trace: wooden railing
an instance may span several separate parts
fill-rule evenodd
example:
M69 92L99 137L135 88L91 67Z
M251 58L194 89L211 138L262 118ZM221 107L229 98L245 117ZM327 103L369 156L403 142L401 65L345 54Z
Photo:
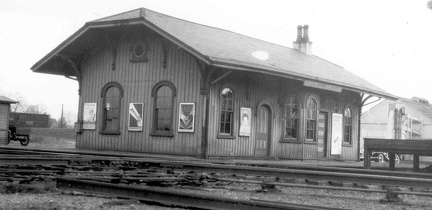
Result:
M364 138L364 169L371 169L371 160L372 152L387 152L389 155L389 164L390 170L395 170L395 154L413 154L413 167L414 171L419 171L419 156L432 156L432 139L386 139L368 138Z

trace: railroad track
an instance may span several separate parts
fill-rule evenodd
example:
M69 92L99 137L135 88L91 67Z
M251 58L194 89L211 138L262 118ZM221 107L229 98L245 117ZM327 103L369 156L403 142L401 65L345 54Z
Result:
M77 155L69 151L64 154L59 151L29 151L30 158L21 158L26 152L14 150L9 153L3 148L0 153L0 181L14 180L25 183L29 182L36 177L40 179L56 177L59 189L79 190L94 193L101 192L108 193L114 188L123 195L127 195L126 191L132 185L139 185L140 191L149 186L158 187L187 186L203 186L209 183L244 183L260 185L263 190L279 187L291 187L357 191L367 192L384 193L388 195L411 194L426 196L431 196L427 189L432 187L432 178L429 174L396 172L397 176L393 176L383 171L305 166L285 166L281 168L274 168L258 166L215 164L199 161L177 161L170 158L139 158L135 156L114 157L88 153ZM270 209L275 209L275 204L269 201L248 201L244 203L233 202L228 199L220 204L213 204L219 208L229 208L240 209L239 205L249 209L256 204L261 209L265 209L268 203ZM296 204L279 203L277 209L314 209L314 206L300 206L292 207ZM136 188L130 188L133 192L129 198L135 198L145 195L149 196L149 192L137 192ZM198 198L202 201L188 201L185 205L192 203L208 203L212 198ZM142 200L173 205L163 199L158 200L143 198ZM365 189L361 187L372 184L379 185L373 189ZM178 198L179 201L193 198ZM401 190L400 186L404 186L407 190ZM199 205L189 207L203 208ZM169 191L175 191L171 187ZM102 186L107 189L101 190Z

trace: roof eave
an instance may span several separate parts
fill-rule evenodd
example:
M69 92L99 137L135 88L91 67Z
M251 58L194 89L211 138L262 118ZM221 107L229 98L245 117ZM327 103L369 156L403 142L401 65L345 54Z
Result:
M211 62L208 57L202 54L193 48L156 26L149 21L143 17L131 19L123 20L111 21L101 22L88 22L54 49L40 60L31 67L31 71L38 72L40 67L51 59L57 54L70 45L76 40L89 30L96 28L102 28L122 26L129 25L138 25L142 24L148 27L162 36L174 43L178 45L196 57L208 64Z
M302 81L309 80L338 86L343 88L347 90L350 90L355 92L364 93L375 96L381 98L389 99L394 101L398 99L397 97L390 94L378 91L368 89L360 88L362 87L349 86L345 84L339 83L332 81L323 80L322 78L309 77L306 75L297 74L292 72L290 73L283 73L281 69L273 68L265 66L256 66L241 64L234 61L232 62L220 61L216 58L210 58L212 66L231 69L235 70L246 71L256 72L268 74Z

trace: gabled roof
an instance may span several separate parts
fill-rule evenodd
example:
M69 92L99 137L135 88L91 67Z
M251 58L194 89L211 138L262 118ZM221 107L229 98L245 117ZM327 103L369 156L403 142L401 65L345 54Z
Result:
M431 104L427 104L419 102L415 99L413 99L399 98L399 102L400 101L407 105L416 110L431 120L432 120L432 106Z
M117 27L121 25L130 25L143 24L178 45L209 65L238 70L261 72L269 74L303 80L311 80L342 87L346 89L395 100L395 97L378 87L339 66L314 55L307 55L289 47L282 46L218 28L203 25L183 20L159 13L144 8L140 8L135 10L88 22L83 27L34 65L31 69L35 72L44 72L40 70L43 65L51 60L66 47L73 44L76 39L87 31L93 28L104 27ZM264 54L267 59L263 59L254 55L255 53ZM45 70L46 74L50 72Z
M18 103L18 102L6 97L2 96L0 96L0 103L4 103L11 104Z

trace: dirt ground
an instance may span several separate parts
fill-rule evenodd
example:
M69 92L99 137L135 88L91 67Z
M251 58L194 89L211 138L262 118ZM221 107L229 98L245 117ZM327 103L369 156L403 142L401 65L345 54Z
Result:
M32 148L75 148L76 141L75 138L75 133L73 129L52 129L38 128L36 129L32 129L30 136L30 143L25 147ZM23 147L25 146L21 146L19 141L11 141L9 145L19 147Z

